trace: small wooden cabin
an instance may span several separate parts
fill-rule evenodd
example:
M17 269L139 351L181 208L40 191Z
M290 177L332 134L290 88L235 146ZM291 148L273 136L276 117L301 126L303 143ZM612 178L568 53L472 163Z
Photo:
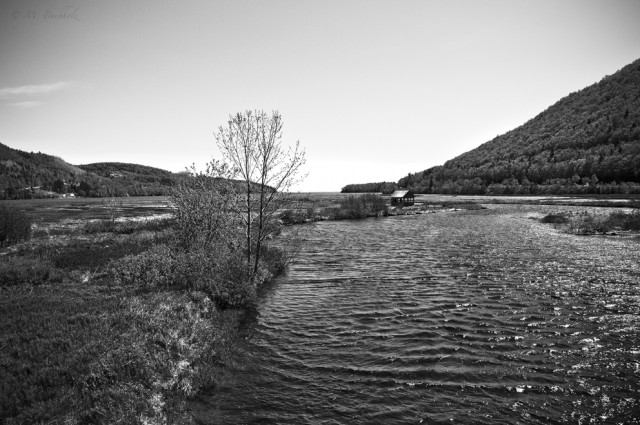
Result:
M415 199L415 195L409 190L397 190L392 193L391 198L391 206L410 206L414 205Z

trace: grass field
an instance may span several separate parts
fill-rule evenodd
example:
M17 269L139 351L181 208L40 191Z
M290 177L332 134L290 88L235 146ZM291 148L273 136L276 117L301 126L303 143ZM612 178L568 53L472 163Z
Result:
M225 365L232 360L229 353L237 333L238 311L221 311L200 291L166 287L142 287L118 281L123 264L131 264L138 256L166 243L171 233L171 220L163 216L169 211L165 198L127 198L115 207L93 199L14 201L10 205L25 211L35 221L31 240L2 249L0 266L0 423L14 424L33 423L61 424L112 423L192 423L186 408L186 400L198 392L216 384Z

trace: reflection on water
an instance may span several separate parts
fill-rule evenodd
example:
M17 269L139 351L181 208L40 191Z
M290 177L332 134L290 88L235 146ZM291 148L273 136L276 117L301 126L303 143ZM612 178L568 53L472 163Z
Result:
M199 414L205 423L320 423L324 424L419 423L639 423L640 360L639 319L640 299L638 262L640 245L636 239L568 236L527 217L546 210L542 207L492 206L490 210L337 222L320 222L311 227L305 248L287 276L267 290L251 323L240 367L232 373L234 377L206 400L208 406Z

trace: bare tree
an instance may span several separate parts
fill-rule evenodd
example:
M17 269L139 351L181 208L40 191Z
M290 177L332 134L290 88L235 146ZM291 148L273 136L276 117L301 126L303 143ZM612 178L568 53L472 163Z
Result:
M297 140L293 147L284 146L282 142L282 131L283 125L281 115L276 111L269 115L263 111L247 111L230 117L227 127L220 127L216 135L217 144L225 159L233 169L235 178L242 180L244 189L241 213L246 233L246 249L247 267L252 270L252 277L258 271L262 242L274 233L274 215L281 206L289 200L291 188L305 177L299 173L305 162L305 153Z

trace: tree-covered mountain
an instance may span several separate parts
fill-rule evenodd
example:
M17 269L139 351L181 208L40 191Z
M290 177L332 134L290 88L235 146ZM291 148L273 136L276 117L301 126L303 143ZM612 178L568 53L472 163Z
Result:
M552 194L611 193L640 194L640 59L613 74L605 77L599 82L565 97L523 125L491 140L470 151L448 161L443 165L407 175L398 181L398 185L418 193L481 194Z
M20 151L0 143L0 199L18 199L53 196L57 194L72 193L79 196L101 197L106 196L130 196L163 195L168 194L180 175L165 170L136 164L114 163L99 163L74 166L57 157L46 154Z

